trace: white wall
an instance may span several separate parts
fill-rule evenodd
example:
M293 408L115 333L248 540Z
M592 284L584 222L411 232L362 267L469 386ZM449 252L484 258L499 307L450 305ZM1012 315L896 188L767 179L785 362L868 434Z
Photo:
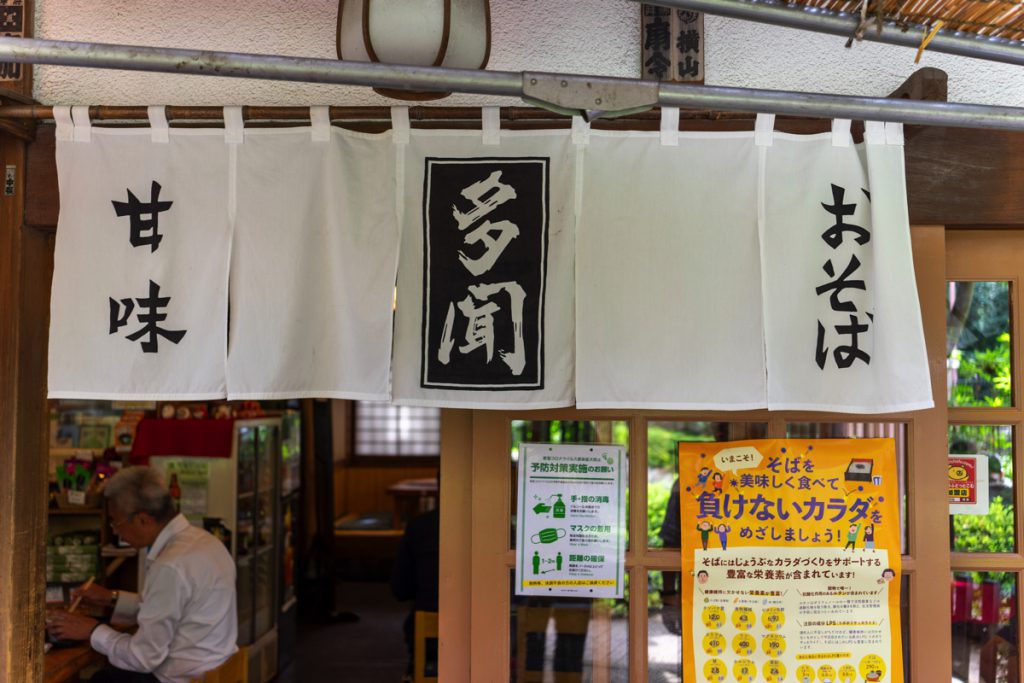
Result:
M337 0L37 0L37 37L42 38L334 58ZM881 96L893 90L916 69L913 49L862 43L845 50L842 38L707 17L707 84ZM639 5L625 0L491 0L493 31L490 69L514 71L534 70L630 77L639 76ZM44 104L306 105L311 104L362 105L395 103L367 89L265 81L40 66L36 70L35 97ZM1024 106L1024 68L925 52L921 65L938 67L950 74L950 101ZM493 98L455 95L438 103L444 105L499 102Z

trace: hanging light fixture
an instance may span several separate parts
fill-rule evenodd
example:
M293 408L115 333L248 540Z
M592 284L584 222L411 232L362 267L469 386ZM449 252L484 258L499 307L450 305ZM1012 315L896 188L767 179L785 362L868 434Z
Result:
M339 0L336 40L339 59L420 66L441 66L453 68L483 69L487 65L490 49L490 17L488 0ZM450 93L425 92L375 88L376 92L392 98L423 101L444 98Z

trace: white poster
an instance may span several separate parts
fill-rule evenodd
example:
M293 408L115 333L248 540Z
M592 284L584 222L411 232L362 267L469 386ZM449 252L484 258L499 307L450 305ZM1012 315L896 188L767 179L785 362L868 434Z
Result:
M627 460L625 446L598 444L520 444L518 468L519 507L517 526L516 595L575 596L617 598L623 597L626 517Z
M840 548L778 548L731 547L727 555L718 549L694 550L694 566L700 568L693 583L691 633L701 635L694 639L694 670L700 674L686 679L714 683L727 681L781 683L785 681L833 683L898 680L896 672L887 676L892 645L888 623L890 616L888 583L895 578L886 549L859 549L853 554ZM784 581L757 579L768 572L789 577Z
M948 493L950 514L988 515L989 510L989 460L987 455L959 455L949 454L948 459Z

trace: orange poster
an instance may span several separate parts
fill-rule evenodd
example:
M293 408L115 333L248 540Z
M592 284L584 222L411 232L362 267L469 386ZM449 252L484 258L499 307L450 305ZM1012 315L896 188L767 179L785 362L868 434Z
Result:
M900 625L900 524L895 450L893 439L783 439L709 443L679 443L682 568L683 671L685 683L881 683L903 683Z

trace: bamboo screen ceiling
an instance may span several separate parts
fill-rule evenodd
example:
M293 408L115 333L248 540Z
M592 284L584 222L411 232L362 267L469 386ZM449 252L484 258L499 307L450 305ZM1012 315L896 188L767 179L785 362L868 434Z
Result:
M1014 0L962 0L958 1L916 0L882 0L868 3L867 13L869 17L878 17L907 26L933 26L939 21L943 22L942 30L949 32L965 32L992 38L999 38L1018 41L1024 39L1024 3ZM862 10L862 2L857 0L804 0L787 3L808 8L858 15Z

